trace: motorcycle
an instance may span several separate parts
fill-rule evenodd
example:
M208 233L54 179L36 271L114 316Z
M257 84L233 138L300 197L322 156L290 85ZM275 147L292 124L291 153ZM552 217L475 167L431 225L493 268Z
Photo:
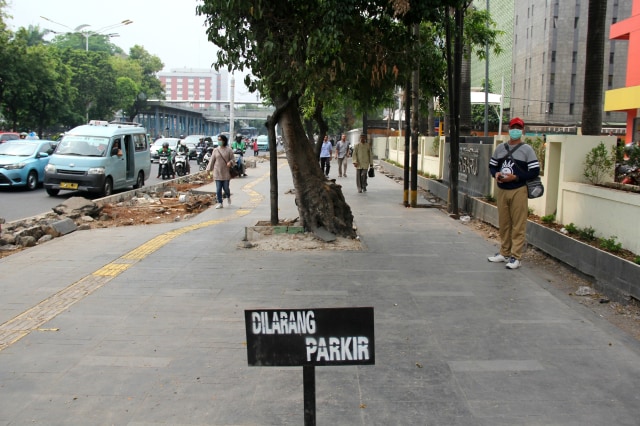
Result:
M213 150L213 147L208 147L207 149L202 151L201 156L199 160L199 170L203 172L206 168L211 158Z
M240 149L237 149L233 152L238 156L237 160L237 164L239 173L239 177L247 176L246 173L244 160L243 158L244 150Z
M624 184L635 185L640 185L640 167L630 165L622 164L617 168L617 174L620 180L620 183Z
M177 176L183 176L188 174L188 161L187 154L183 153L177 153L174 158L174 164L175 172Z
M168 179L170 179L173 174L171 167L169 155L165 154L160 154L159 159L159 174L163 180Z

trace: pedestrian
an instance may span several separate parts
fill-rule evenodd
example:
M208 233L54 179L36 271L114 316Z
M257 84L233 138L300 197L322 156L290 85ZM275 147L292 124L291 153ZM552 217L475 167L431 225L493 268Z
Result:
M346 135L342 133L341 140L337 142L336 147L336 156L338 164L339 177L347 177L347 170L348 162L345 160L350 157L349 151L350 147L350 143L346 139Z
M259 148L257 140L257 138L253 138L253 142L252 147L254 152L254 156L258 156L259 154Z
M501 242L500 252L487 258L491 262L507 262L506 269L516 269L521 266L522 253L526 237L526 223L528 215L528 192L526 181L538 176L540 171L539 161L532 147L521 140L525 125L521 118L515 117L509 122L509 141L498 145L493 153L489 163L490 173L497 181L497 199L499 230Z
M233 150L228 145L228 138L222 134L218 136L218 146L213 151L209 162L206 169L216 182L216 189L217 203L215 207L217 209L223 208L223 190L229 206L231 204L230 191L229 184L231 177L229 169L235 164L235 158Z
M332 159L332 152L333 146L329 140L328 136L324 136L324 139L321 147L320 154L320 163L321 169L327 178L329 176L331 157Z
M367 191L368 168L373 167L373 154L371 146L368 142L365 133L360 135L359 143L355 145L353 152L353 164L356 170L356 184L359 193Z

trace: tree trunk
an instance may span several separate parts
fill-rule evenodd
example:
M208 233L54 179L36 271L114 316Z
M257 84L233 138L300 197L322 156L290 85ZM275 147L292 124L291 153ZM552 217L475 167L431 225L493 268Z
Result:
M296 201L302 226L312 231L322 227L336 235L346 237L355 237L356 233L353 227L353 217L350 207L346 202L340 185L326 178L319 166L312 144L308 141L302 121L297 102L292 100L286 105L276 105L283 108L279 120L284 137L286 155L292 175L296 197Z
M583 93L582 134L587 135L600 135L602 127L603 93L603 81L606 8L607 4L606 0L589 0L588 23L586 49L584 89Z
M459 129L460 135L467 136L471 134L472 125L471 102L470 97L471 99L471 50L469 46L463 43L463 49L461 67L460 102L460 125Z

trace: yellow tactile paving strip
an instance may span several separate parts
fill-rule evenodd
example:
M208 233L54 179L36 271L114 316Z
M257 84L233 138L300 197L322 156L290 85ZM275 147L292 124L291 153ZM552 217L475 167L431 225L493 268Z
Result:
M167 232L152 239L87 276L79 280L13 318L0 325L0 351L15 343L33 331L39 330L41 326L79 301L85 298L134 265L138 262L159 249L177 237L191 231L211 226L215 226L249 214L263 201L264 197L253 189L258 184L266 179L269 175L267 174L243 186L242 190L249 196L249 204L225 217L186 226ZM285 166L286 162L282 162L279 167Z

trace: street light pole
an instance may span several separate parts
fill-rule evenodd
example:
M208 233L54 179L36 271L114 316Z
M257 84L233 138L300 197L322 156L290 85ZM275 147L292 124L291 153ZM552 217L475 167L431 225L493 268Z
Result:
M89 49L89 37L92 35L99 35L106 31L114 29L123 26L129 25L133 23L133 21L128 19L103 27L95 31L92 31L85 29L91 25L85 24L78 26L74 29L66 25L43 16L40 16L42 19L69 29L68 33L79 33L85 37L85 50L88 51ZM105 34L109 37L115 37L120 35L116 33Z

